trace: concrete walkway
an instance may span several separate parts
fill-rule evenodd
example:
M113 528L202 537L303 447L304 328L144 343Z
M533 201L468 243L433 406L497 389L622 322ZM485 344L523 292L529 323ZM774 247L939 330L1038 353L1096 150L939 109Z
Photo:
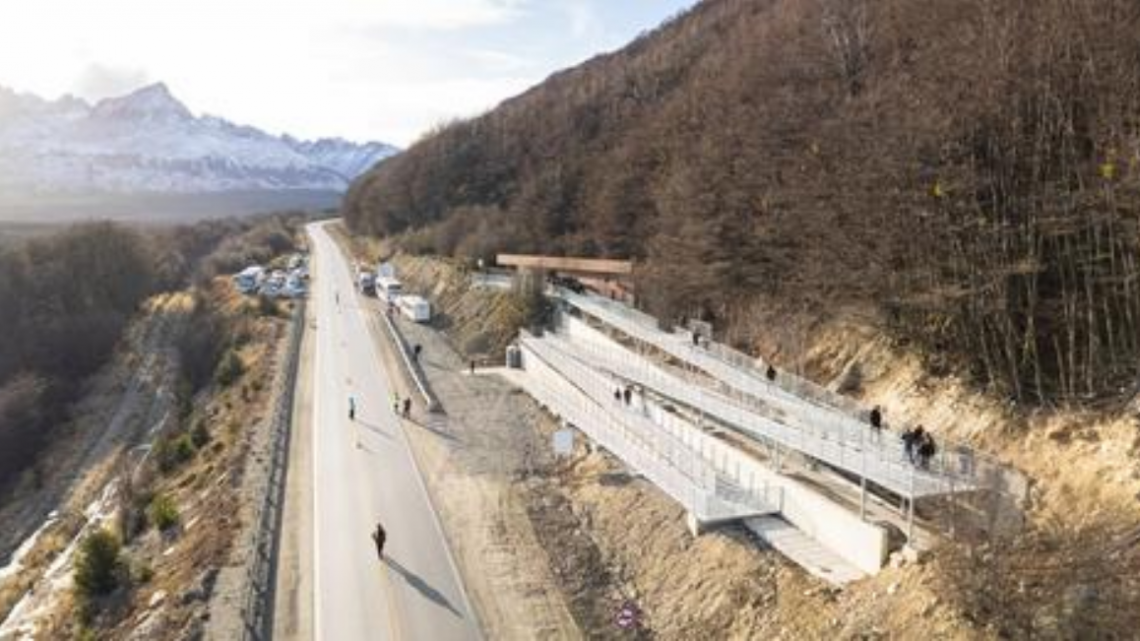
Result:
M686 405L705 412L746 435L780 445L833 466L908 498L946 494L971 488L971 480L941 459L934 459L929 470L920 469L905 459L899 441L839 412L794 396L767 381L759 381L749 374L646 323L639 313L619 310L619 304L594 296L584 296L565 292L563 298L573 306L618 331L700 369L733 390L757 401L749 403L679 378L575 318L568 317L559 336L578 357Z
M845 585L865 577L865 574L830 551L818 542L805 534L783 519L777 516L763 516L744 520L744 525L776 550L815 576L835 585Z

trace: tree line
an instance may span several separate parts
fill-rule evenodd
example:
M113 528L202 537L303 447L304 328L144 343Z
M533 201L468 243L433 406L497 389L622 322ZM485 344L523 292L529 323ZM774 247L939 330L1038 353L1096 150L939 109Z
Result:
M212 221L189 226L142 230L110 222L84 223L53 233L15 243L0 250L0 488L31 465L57 425L68 418L69 405L79 394L84 381L106 363L144 300L156 293L181 289L236 270L250 262L262 261L293 246L293 231L283 217L259 219ZM184 353L184 373L192 387L199 387L212 371L221 338L209 304L196 304L191 331L176 344Z

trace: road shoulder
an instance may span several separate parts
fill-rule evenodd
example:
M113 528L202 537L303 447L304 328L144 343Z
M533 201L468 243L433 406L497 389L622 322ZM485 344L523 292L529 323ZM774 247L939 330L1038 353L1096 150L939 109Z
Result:
M273 638L288 640L308 640L314 638L313 621L313 489L311 437L312 421L312 385L316 338L316 297L307 304L306 329L302 341L293 411L293 428L291 432L283 514L280 533L280 544L277 565L274 611L275 615Z

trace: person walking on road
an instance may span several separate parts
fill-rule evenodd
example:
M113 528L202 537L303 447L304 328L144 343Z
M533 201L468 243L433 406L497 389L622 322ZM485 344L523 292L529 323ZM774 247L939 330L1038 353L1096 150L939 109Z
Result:
M407 419L410 415L410 411L412 403L412 398L408 397L403 400L403 417Z
M400 413L400 399L397 393L392 393L392 403L393 411L398 417Z
M349 407L348 414L350 421L354 421L355 417L356 409L355 399L353 396L349 396Z
M379 560L384 561L383 549L386 541L386 532L381 523L378 520L375 531L372 534L372 538L375 544L377 556Z

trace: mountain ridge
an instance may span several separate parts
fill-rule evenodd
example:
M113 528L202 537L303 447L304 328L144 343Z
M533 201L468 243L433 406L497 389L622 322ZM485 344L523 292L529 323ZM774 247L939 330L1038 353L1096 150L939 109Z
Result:
M240 124L209 114L196 116L176 98L165 83L155 83L121 96L106 98L93 103L67 94L54 101L0 87L0 188L25 193L208 193L267 190L310 190L340 192L359 174L399 151L394 146L380 142L355 143L339 138L301 140L289 135L274 136L252 126Z

